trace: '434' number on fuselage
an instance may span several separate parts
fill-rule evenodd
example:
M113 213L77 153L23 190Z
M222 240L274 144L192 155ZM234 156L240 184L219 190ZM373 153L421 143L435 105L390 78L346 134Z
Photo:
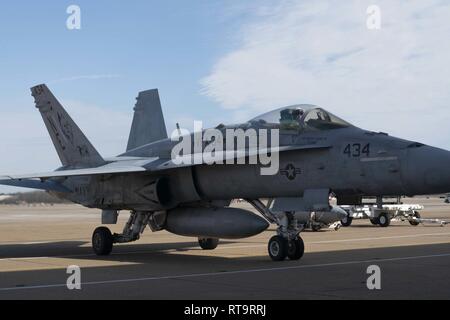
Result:
M348 144L344 150L344 154L350 158L351 157L357 158L362 156L366 156L369 157L370 155L370 144L368 144L364 145L359 143L354 143L356 144Z

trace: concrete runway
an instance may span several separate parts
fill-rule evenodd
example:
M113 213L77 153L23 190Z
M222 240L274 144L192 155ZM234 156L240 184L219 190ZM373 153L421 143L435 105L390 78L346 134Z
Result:
M90 247L91 232L99 225L99 211L86 209L76 206L32 207L18 206L0 206L0 299L285 299L450 299L450 226L442 227L434 225L413 227L406 223L397 222L387 229L372 226L369 221L358 221L351 227L337 231L304 232L302 236L306 244L306 255L300 262L272 263L267 254L267 242L274 233L273 229L253 238L237 241L223 241L217 250L205 252L199 249L195 239L178 237L165 232L153 233L147 231L138 243L116 246L112 256L104 258L95 257ZM442 199L427 199L421 198L408 201L427 205L421 216L428 218L442 218L450 220L450 205L444 204ZM71 291L66 288L67 268L70 264L80 266L82 271L82 291ZM367 268L371 265L381 266L381 291L371 291L367 289ZM111 228L118 233L128 217L123 214L119 225Z

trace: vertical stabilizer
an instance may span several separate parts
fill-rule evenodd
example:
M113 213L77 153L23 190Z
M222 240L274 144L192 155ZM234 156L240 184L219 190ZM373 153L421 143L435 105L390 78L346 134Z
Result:
M103 159L69 115L55 97L45 85L39 85L31 89L34 98L36 106L39 110L50 135L54 145L63 165L68 166L82 168L93 167L101 165L105 163Z
M135 111L127 148L127 151L134 149L153 142L165 139L168 137L159 95L157 88L153 90L150 90L139 93L136 105L134 109Z

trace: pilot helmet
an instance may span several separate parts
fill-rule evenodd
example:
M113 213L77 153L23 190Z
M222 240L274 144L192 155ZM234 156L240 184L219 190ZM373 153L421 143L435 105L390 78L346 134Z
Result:
M299 108L292 110L292 115L294 119L298 120L302 119L301 118L304 114L304 110L300 108Z

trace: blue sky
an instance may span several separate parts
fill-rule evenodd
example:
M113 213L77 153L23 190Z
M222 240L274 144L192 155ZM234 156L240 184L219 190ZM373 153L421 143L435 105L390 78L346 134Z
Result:
M159 87L168 114L182 111L202 115L208 118L215 114L212 101L199 94L200 88L199 79L206 75L216 59L229 45L225 40L233 30L236 17L223 15L223 1L146 1L76 1L82 12L82 31L68 31L65 24L67 18L66 9L73 1L45 1L33 2L27 1L5 2L0 13L0 34L2 51L0 60L2 96L3 102L29 108L30 100L26 89L38 83L47 82L58 95L64 97L78 97L82 100L116 109L130 110L138 90ZM58 80L91 75L105 75L105 79L69 81Z
M216 60L225 52L231 49L235 32L246 15L251 15L250 6L237 1L226 6L222 1L207 0L195 1L107 1L103 0L89 1L19 1L2 3L0 14L0 85L1 89L0 116L0 136L2 140L2 153L11 155L0 160L0 173L45 171L52 170L60 165L45 128L30 95L29 88L40 83L46 83L103 155L108 156L122 153L126 145L135 99L139 91L154 88L159 88L168 128L172 129L178 121L184 127L190 128L194 119L204 120L206 125L212 126L221 121L221 109L219 104L201 93L200 79L208 74ZM81 30L70 30L66 29L67 6L77 4L81 9ZM0 187L0 192L11 191L9 187Z
M126 144L135 98L140 90L159 88L168 127L173 129L176 122L191 129L193 120L204 120L206 126L246 120L271 109L298 103L310 103L320 105L358 126L450 149L450 40L450 2L441 0L261 0L255 1L221 0L163 1L135 0L130 2L110 0L34 1L17 0L1 3L0 20L0 174L26 173L52 170L60 164L28 89L34 85L46 82L103 156L122 153ZM81 30L70 31L66 27L67 7L73 3L81 8ZM367 8L375 3L381 10L381 30L367 29ZM0 192L11 189L0 187Z

